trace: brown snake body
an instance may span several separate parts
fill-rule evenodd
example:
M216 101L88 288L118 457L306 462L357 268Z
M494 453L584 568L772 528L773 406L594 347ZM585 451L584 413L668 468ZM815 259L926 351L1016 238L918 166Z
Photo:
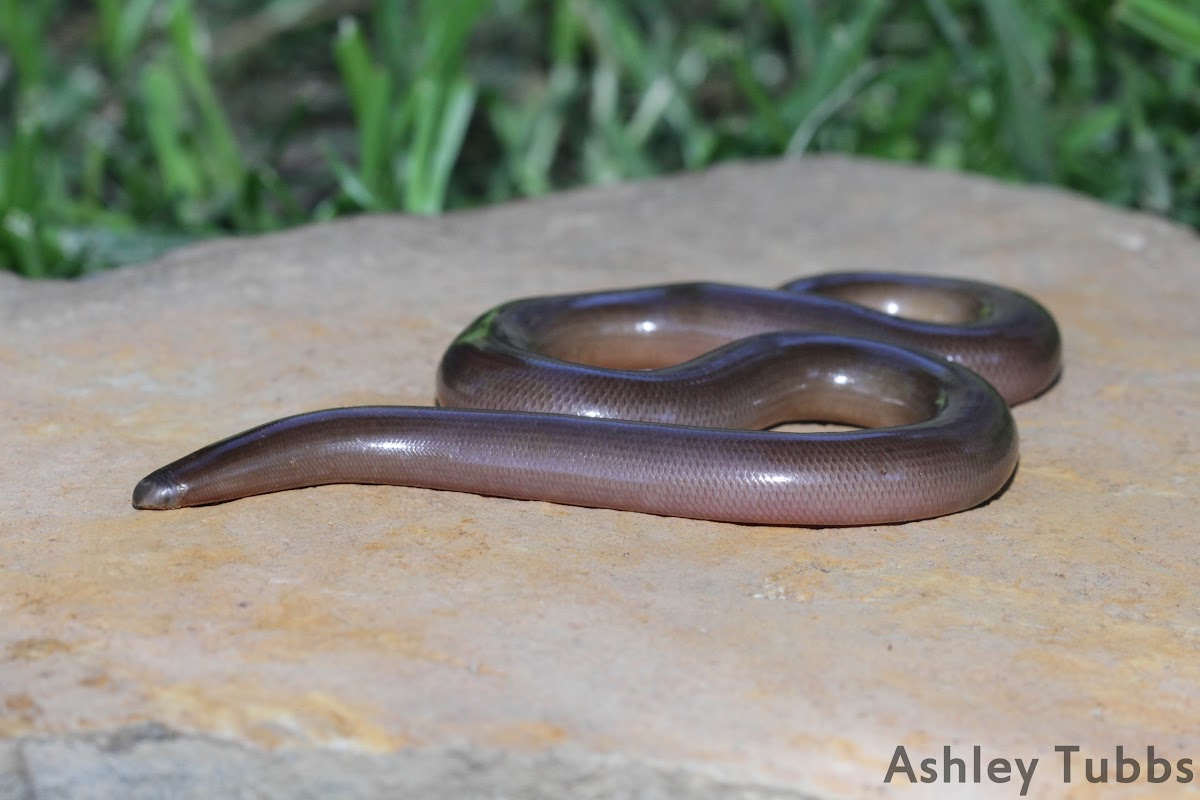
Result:
M966 280L880 273L839 273L808 278L773 291L705 282L510 301L484 314L461 334L444 355L438 374L439 408L391 406L331 409L277 420L212 444L150 474L134 490L135 507L161 509L221 502L255 494L329 483L393 484L733 522L797 525L858 525L905 521L961 511L990 499L1009 479L1018 459L1018 436L1008 405L1029 399L1050 386L1060 370L1060 336L1052 316L1030 297L1001 287ZM786 421L840 422L865 429L829 433L787 433L762 430Z

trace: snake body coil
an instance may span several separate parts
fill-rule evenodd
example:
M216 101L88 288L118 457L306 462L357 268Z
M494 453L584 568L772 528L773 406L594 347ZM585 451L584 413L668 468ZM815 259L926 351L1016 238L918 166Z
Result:
M390 406L331 409L276 420L208 446L148 475L133 490L137 508L167 509L225 501L256 494L331 483L393 484L733 522L799 525L857 525L905 521L961 511L992 498L1012 475L1018 456L1018 435L1007 405L1031 398L1052 384L1060 368L1060 337L1053 319L1034 299L1008 289L964 280L878 273L839 273L804 279L773 290L704 283L517 300L490 310L459 335L444 356L438 374L438 408ZM864 426L863 430L828 433L782 433L762 430L786 421L822 421Z

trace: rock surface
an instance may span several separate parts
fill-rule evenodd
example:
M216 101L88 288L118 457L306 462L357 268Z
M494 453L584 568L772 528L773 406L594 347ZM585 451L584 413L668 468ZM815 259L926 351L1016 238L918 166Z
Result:
M1197 604L1200 437L1200 242L1184 229L1057 192L879 164L824 158L726 167L698 175L573 193L436 219L372 217L196 246L149 265L70 284L30 283L0 274L0 487L0 797L528 797L703 797L1018 796L1021 783L972 782L971 757L1039 760L1029 797L1174 796L1185 785L1146 782L1146 753L1200 764L1200 609ZM878 268L980 277L1031 292L1059 317L1067 368L1056 388L1015 411L1024 446L1017 478L997 501L964 514L902 526L821 530L739 526L392 487L328 486L176 512L134 512L128 495L140 476L200 445L275 417L320 407L372 403L429 404L440 350L483 309L517 296L695 279L770 285L817 271ZM913 761L938 757L938 786L882 782L899 744ZM1116 786L1116 746L1143 762L1140 780ZM943 747L966 761L966 785L941 784ZM1086 782L1082 756L1108 757L1108 784ZM1068 784L1055 746L1080 746Z

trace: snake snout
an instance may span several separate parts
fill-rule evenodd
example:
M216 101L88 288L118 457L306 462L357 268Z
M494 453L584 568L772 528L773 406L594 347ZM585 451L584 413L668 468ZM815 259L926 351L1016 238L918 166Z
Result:
M181 506L186 487L173 480L165 470L160 469L143 478L135 487L132 498L132 504L136 509L159 510L166 510L175 509Z

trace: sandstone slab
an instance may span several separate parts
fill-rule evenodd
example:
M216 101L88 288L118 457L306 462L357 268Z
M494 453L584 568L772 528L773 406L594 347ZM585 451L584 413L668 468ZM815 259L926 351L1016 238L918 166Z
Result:
M1040 761L1028 797L1173 796L1191 785L1089 784L1081 775L1083 755L1115 759L1115 748L1200 762L1199 531L1200 502L1200 240L1181 228L1058 192L835 157L718 168L705 174L584 191L443 218L367 217L258 238L224 240L179 251L156 263L74 283L29 283L0 274L0 798L298 796L1017 797L1020 782L929 786L882 782L899 744L916 760L944 754ZM1057 315L1065 338L1066 371L1053 391L1015 411L1024 444L1017 478L997 501L967 513L908 525L837 530L748 527L391 487L331 486L170 513L134 512L129 490L144 473L200 445L280 415L343 404L429 404L437 358L453 336L482 310L513 296L695 279L774 285L803 274L842 269L883 269L952 274L1001 282L1034 294ZM1057 746L1079 746L1073 781L1064 782Z

